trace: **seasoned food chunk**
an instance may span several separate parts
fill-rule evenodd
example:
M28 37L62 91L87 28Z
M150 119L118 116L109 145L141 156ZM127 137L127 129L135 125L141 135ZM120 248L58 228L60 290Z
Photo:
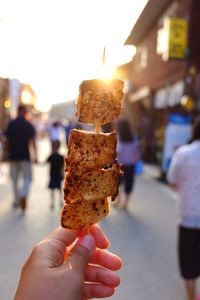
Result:
M115 132L109 133L107 134L73 129L70 134L68 144L68 155L65 159L66 171L70 171L70 169L82 170L93 169L98 169L110 165L114 163L116 158L116 149L117 137Z
M102 169L92 170L77 175L76 173L70 172L66 174L64 186L64 198L67 203L71 202L75 202L82 198L86 200L100 199L111 196L113 201L115 199L118 193L119 178L120 172L120 167L117 163L110 168L106 169Z
M69 229L77 230L81 230L83 228L87 228L96 223L108 215L110 211L109 204L107 198L100 200L102 199L88 201L83 199L79 200L78 201L74 203L66 204L63 209L61 215L61 223L62 227Z
M109 81L105 81L97 79L92 80L86 80L82 82L79 88L79 95L77 101L77 112L76 114L79 120L80 121L88 124L101 125L108 123L120 116L122 103L123 93L123 81L116 79Z

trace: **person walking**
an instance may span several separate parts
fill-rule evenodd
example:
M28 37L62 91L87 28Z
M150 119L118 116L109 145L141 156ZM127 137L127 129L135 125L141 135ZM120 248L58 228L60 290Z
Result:
M51 191L51 201L50 208L53 209L54 209L55 199L55 189L58 189L60 196L60 204L62 207L63 203L63 199L62 194L61 183L64 177L64 157L61 155L60 155L58 151L60 146L60 141L57 140L52 143L53 150L51 155L48 157L47 161L50 165L50 176L49 187Z
M200 297L197 297L196 293L196 280L200 274L200 120L197 120L193 126L192 142L177 149L172 159L167 176L168 181L173 188L176 188L179 194L179 203L178 207L179 217L178 242L178 255L180 274L184 281L188 300L200 300Z
M54 141L59 141L61 142L63 138L64 135L65 137L65 130L60 121L58 120L56 121L54 121L50 126L48 132L49 130L49 136L52 148L53 151L53 145Z
M18 105L18 114L16 119L10 121L7 128L5 133L6 139L6 150L8 154L8 159L10 162L10 173L13 186L14 195L13 208L20 206L23 211L26 209L27 198L32 178L31 160L32 161L36 162L37 158L36 153L35 130L32 124L26 118L26 107L22 105ZM22 184L20 188L20 182L22 178Z
M128 121L124 119L119 121L117 128L118 128L118 140L117 149L118 161L123 164L122 165L122 169L124 173L125 174L121 177L120 184L121 186L125 185L124 186L125 197L123 202L124 202L122 207L126 210L128 206L130 195L133 189L134 184L135 170L135 164L139 158L139 145L131 129ZM120 197L118 195L118 198L115 204L115 206L119 206L121 201Z

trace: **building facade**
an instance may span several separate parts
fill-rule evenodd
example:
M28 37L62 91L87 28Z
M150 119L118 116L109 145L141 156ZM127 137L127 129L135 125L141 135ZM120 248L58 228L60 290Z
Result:
M5 129L5 125L6 125L9 119L9 112L7 106L9 106L8 98L9 92L9 81L8 79L0 78L0 134L2 130Z
M0 132L4 131L10 119L15 117L17 112L17 108L19 104L24 104L30 111L34 108L36 100L36 96L35 93L30 85L22 83L17 79L1 78L0 79Z
M165 128L169 121L169 117L172 113L184 116L189 116L192 118L198 114L200 105L200 41L198 37L200 29L200 0L149 0L146 6L137 21L125 43L137 46L137 51L131 63L129 63L126 69L126 76L131 85L127 95L127 102L129 114L129 118L133 126L142 140L144 158L150 162L161 162L163 153L163 147Z

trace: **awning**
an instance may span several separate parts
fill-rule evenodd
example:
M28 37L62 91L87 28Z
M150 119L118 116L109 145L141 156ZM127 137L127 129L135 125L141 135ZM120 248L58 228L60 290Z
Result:
M149 86L145 86L141 88L135 92L130 94L129 97L129 101L131 102L135 102L139 100L143 99L149 96L150 96L151 92L151 90Z
M152 27L160 17L173 1L174 0L149 0L143 10L141 14L135 24L131 32L125 42L125 45L133 45L138 46L146 35L147 33Z
M158 109L162 109L168 107L172 107L180 103L182 97L184 93L184 80L183 82L182 80L175 83L171 86L166 87L159 90L155 93L154 103L154 107Z
M175 83L171 88L168 101L168 106L174 106L180 103L181 101L181 99L184 93L184 83L183 81L179 81Z
M167 107L168 106L168 102L170 90L170 88L166 87L168 88L164 88L159 90L155 93L154 103L154 107L158 109L162 109Z

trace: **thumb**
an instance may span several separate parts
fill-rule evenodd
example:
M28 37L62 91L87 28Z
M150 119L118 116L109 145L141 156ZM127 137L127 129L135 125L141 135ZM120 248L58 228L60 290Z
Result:
M93 253L95 249L95 240L93 236L89 234L82 237L81 237L75 245L71 252L69 257L69 261L71 265L72 269L74 269L81 272L84 272Z

